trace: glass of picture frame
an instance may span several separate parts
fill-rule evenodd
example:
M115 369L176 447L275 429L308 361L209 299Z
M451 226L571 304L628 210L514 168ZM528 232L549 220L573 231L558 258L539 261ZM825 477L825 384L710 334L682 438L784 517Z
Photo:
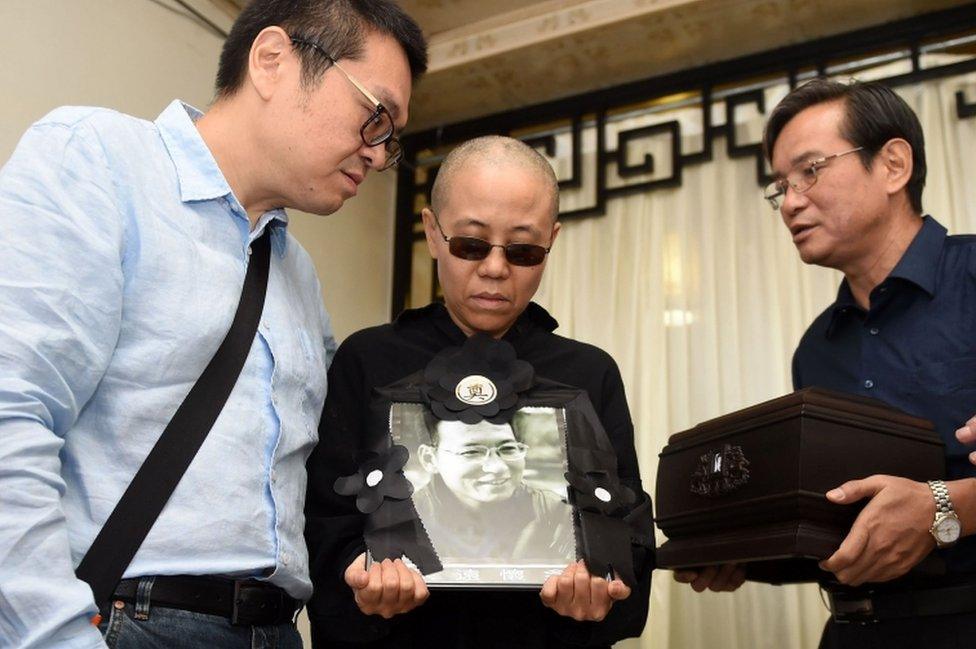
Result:
M566 416L562 408L533 406L520 408L509 423L446 421L436 419L423 403L392 403L390 410L390 435L394 443L406 447L410 455L403 470L413 489L412 502L444 570L424 576L430 587L474 587L539 588L549 576L558 575L577 558L573 507L568 503L567 484Z

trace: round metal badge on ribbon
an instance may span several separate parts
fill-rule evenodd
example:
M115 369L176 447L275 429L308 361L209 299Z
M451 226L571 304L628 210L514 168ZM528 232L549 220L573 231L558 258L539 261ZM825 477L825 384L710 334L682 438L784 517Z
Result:
M494 383L486 377L479 375L470 375L460 380L455 389L455 396L463 403L470 405L480 405L491 403L497 397L497 389Z

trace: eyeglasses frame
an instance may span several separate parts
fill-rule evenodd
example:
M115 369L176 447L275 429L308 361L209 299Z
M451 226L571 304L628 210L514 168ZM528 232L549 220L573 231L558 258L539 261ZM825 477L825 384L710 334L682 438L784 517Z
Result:
M773 211L778 211L780 207L780 198L785 196L788 187L801 194L805 193L815 186L819 178L818 171L826 166L832 160L864 149L863 145L854 148L822 157L795 167L785 176L770 183L765 187L763 197L771 204ZM789 177L795 170L809 170L813 174L811 183L802 189L798 183L791 182ZM770 187L776 187L777 191L772 194L767 193Z
M512 441L510 440L496 446L489 446L482 444L468 446L461 450L455 450L444 448L439 449L473 463L480 463L484 464L490 460L492 452L503 462L511 462L523 460L525 458L530 447L524 443L516 440ZM507 445L514 445L518 447L521 454L518 458L509 459L503 458L499 449ZM463 457L464 452L477 449L485 449L485 454L483 458L473 459Z
M373 105L373 112L360 128L360 138L366 146L373 147L384 144L387 155L387 159L383 167L378 171L384 171L397 165L402 158L402 146L395 134L395 126L390 112L376 97L340 65L337 60L316 42L303 38L288 36L293 44L310 47L329 60L334 67ZM380 138L371 141L366 138L365 131L373 121L385 115L389 125L389 132Z

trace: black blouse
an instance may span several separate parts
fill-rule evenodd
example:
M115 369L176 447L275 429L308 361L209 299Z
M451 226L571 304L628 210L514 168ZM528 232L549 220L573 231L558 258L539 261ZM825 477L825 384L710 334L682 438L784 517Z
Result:
M466 338L440 303L405 312L392 324L365 329L349 337L338 350L329 373L328 395L320 427L320 441L308 462L309 480L306 507L306 530L314 592L308 607L315 647L369 646L402 648L440 646L463 648L608 646L619 639L640 635L646 619L654 558L653 538L636 539L632 547L639 586L627 600L615 603L606 619L600 623L576 621L560 616L543 605L536 591L433 591L428 601L413 611L389 621L360 613L342 576L347 566L364 550L363 535L364 516L356 510L353 499L336 495L332 488L336 477L355 472L355 454L364 435L372 389L385 386L423 368L443 348L462 345ZM643 492L633 438L633 428L619 371L611 357L596 347L553 334L558 323L541 307L532 302L503 338L514 347L519 358L530 363L540 377L586 390L617 455L620 481L640 495L634 514L651 516L650 498Z

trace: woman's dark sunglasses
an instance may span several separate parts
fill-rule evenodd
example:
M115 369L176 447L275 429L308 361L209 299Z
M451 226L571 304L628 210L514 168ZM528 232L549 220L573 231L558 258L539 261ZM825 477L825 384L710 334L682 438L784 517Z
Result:
M502 248L508 263L519 266L535 266L541 264L552 247L544 247L539 245L522 243L494 244L480 238L463 236L446 236L435 212L431 211L441 236L448 245L450 253L456 257L467 260L479 261L487 258L493 247Z

